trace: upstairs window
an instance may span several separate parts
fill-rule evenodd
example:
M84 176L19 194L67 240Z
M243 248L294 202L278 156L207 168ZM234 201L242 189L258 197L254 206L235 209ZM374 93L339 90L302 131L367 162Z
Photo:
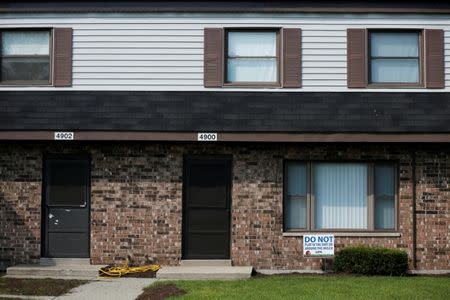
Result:
M420 51L421 36L420 32L414 31L369 31L369 63L370 67L369 78L369 82L375 84L393 84L420 85L422 81L421 68L421 49Z
M21 30L1 31L1 78L0 80L2 84L17 84L21 85L40 84L50 84L51 80L50 69L51 71L50 63L51 35L49 30L31 30L25 31Z
M258 30L248 31L226 30L226 39L225 58L226 78L225 82L233 85L258 83L258 85L265 84L279 84L279 47L278 38L279 34L278 30Z

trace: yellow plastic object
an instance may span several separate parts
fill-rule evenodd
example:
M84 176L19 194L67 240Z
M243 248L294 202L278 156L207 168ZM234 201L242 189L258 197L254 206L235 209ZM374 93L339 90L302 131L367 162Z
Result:
M124 265L126 266L118 267L108 267L100 268L99 273L100 276L119 277L126 275L126 274L137 273L145 272L150 271L156 272L160 269L160 265L148 265L135 267L131 267Z

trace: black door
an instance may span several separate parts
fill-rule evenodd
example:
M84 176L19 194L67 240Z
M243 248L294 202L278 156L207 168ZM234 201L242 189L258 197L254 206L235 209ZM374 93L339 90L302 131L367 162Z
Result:
M85 157L72 157L66 156L58 158L47 158L44 163L43 218L44 227L43 252L43 257L68 257L85 258L89 257L89 239L90 183L90 160Z
M230 209L231 169L231 159L214 158L210 159L186 158L184 166L184 190L183 213L183 258L188 259L228 259L230 256Z

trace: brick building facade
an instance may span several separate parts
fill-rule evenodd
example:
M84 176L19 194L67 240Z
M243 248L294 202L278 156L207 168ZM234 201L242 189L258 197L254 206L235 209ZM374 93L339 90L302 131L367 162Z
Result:
M336 248L359 244L395 248L407 251L412 269L425 270L450 270L450 204L448 200L450 193L450 150L447 144L375 144L367 143L309 144L295 143L271 144L233 143L229 144L125 143L22 143L2 143L0 150L0 185L1 189L0 218L0 260L6 264L37 263L41 255L41 216L43 156L50 153L89 154L91 162L90 258L93 264L123 263L128 254L140 263L152 260L164 265L178 265L182 257L183 158L188 155L229 155L232 159L231 228L231 260L234 265L250 265L258 269L316 270L321 268L321 260L302 257L302 235L283 231L283 167L285 159L351 161L386 160L399 163L399 207L398 229L394 232L336 233ZM413 190L415 186L416 204L414 211ZM415 185L412 173L415 159ZM413 218L417 223L414 234Z

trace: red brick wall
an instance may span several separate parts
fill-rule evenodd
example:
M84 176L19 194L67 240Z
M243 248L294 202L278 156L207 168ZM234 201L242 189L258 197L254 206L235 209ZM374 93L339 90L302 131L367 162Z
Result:
M0 144L0 267L3 266L21 263L37 263L40 257L41 215L41 173L42 164L40 151L31 145Z
M431 269L443 269L450 270L450 154L448 148L443 148L431 152L426 149L419 149L417 156L416 176L417 184L417 239L417 265L418 269L430 270Z
M283 237L282 229L283 159L328 160L362 160L383 159L398 160L400 169L399 218L400 237L336 237L337 248L352 244L376 245L404 249L412 259L412 183L411 150L416 148L417 156L417 265L419 269L450 269L450 185L450 146L433 146L354 144L264 144L194 144L114 143L88 144L66 144L4 144L0 149L0 261L7 260L11 263L36 262L40 252L40 217L42 152L76 152L90 153L92 158L91 259L93 263L122 263L128 254L141 263L151 258L164 265L177 265L181 257L182 167L184 154L233 154L232 223L232 262L237 265L251 265L260 269L320 269L320 262L316 259L303 259L302 254L302 237Z

